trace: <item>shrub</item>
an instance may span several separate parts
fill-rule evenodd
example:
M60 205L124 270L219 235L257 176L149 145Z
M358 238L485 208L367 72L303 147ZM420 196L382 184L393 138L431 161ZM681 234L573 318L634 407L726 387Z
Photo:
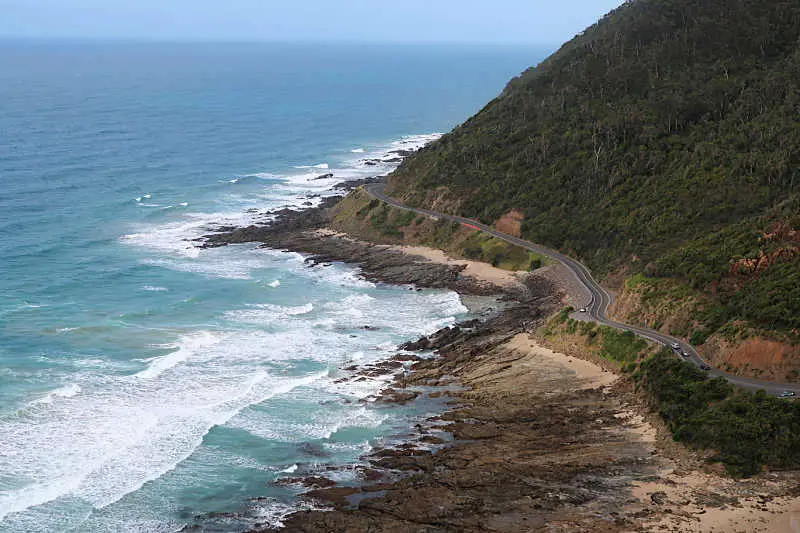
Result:
M675 440L699 449L714 450L711 460L723 463L730 474L736 476L747 476L760 472L765 465L772 468L795 468L800 466L800 403L771 397L760 391L755 393L735 388L722 378L711 379L696 367L677 359L665 349L642 363L634 376L650 397L659 413L668 424Z

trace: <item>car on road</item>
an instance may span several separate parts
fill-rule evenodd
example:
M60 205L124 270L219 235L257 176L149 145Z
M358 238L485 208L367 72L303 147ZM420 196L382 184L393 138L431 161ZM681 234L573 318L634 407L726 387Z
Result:
M585 308L580 308L579 311L581 313L586 313L587 311L587 309Z
M686 351L682 351L681 353L682 357L687 358L691 355Z
M786 390L779 394L779 397L784 398L792 398L796 396L795 392L787 390Z
M701 370L706 371L710 371L711 369L711 367L709 365L705 364L701 364L700 367Z
M671 348L676 351L679 350L680 350L681 347L679 343L678 342L674 342L671 344Z

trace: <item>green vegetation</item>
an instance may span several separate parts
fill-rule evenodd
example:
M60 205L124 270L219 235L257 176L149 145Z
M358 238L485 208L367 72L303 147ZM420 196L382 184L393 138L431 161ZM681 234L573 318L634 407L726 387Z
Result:
M800 402L780 399L768 396L762 392L754 393L736 388L723 379L710 379L705 372L678 358L665 348L654 352L654 346L629 333L570 319L573 308L564 308L550 319L540 333L553 340L560 334L580 335L584 337L588 352L617 364L623 372L631 374L639 389L648 397L654 410L658 412L668 425L675 440L699 450L706 450L710 461L722 463L732 476L748 476L760 472L763 467L778 469L800 467Z
M546 337L560 331L573 335L578 334L585 337L592 351L597 356L617 364L623 371L628 372L636 368L636 364L649 354L650 348L646 341L627 331L621 331L610 327L599 325L593 322L587 322L571 319L570 315L575 309L571 307L565 307L556 315L552 318L542 331Z
M800 257L793 262L777 265L767 270L765 274L759 277L729 297L728 305L733 312L763 327L770 329L789 329L800 332Z
M675 439L697 449L714 450L711 460L723 463L730 474L736 476L747 476L760 472L764 466L771 468L797 468L800 464L800 403L767 396L761 391L754 393L735 388L721 378L711 379L703 372L692 365L677 359L665 349L641 363L634 376L640 386L653 401L656 409L668 424Z
M389 192L413 204L445 206L455 213L492 223L513 209L524 211L523 237L576 255L601 274L623 267L657 281L669 278L666 288L687 287L697 295L702 325L684 333L706 337L730 323L744 320L757 329L786 332L800 328L798 237L768 241L762 237L778 220L800 229L800 92L795 88L800 77L800 4L793 0L639 0L625 4L566 44L550 58L511 81L499 97L451 133L407 159L390 180ZM788 252L755 273L738 271L739 261L769 256L782 247ZM671 294L652 294L666 302Z
M546 258L490 236L476 232L461 245L462 254L465 258L483 261L503 269L514 271L530 271L542 267L546 262Z
M627 331L621 331L606 327L602 327L602 347L601 356L608 358L624 365L638 361L641 355L644 353L648 346L646 342L632 333Z
M465 228L455 222L438 221L404 210L392 207L376 199L372 199L362 191L354 191L338 204L333 215L333 226L350 234L370 240L395 244L417 244L441 249L457 256L489 263L498 268L513 271L528 271L537 269L547 263L547 259L524 249L487 235Z

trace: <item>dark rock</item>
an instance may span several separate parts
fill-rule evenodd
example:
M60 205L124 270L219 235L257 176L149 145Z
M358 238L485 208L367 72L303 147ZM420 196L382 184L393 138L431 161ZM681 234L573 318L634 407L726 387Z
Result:
M309 476L305 477L290 477L280 478L274 481L274 484L279 485L293 485L297 484L307 488L311 488L318 489L332 487L336 485L336 482L328 478L321 476Z
M411 341L404 343L399 346L399 349L409 351L420 351L429 349L431 345L431 340L427 337L422 337L416 341Z
M662 491L658 491L650 494L651 501L657 505L662 505L668 502L666 493Z
M392 154L398 155L404 158L414 154L416 152L413 150L394 150L387 153Z
M391 403L403 405L417 398L421 393L414 391L400 391L390 388L382 391L378 397L377 402L382 403Z
M304 454L309 456L322 458L327 457L330 455L323 447L322 445L316 443L304 442L298 448L299 451Z
M306 497L324 502L330 503L338 509L343 509L349 506L348 497L361 492L361 489L357 487L331 487L333 488L328 488L312 490L305 494Z
M334 185L333 189L341 190L349 192L359 187L368 184L385 182L387 177L383 176L384 177L372 177L352 180L348 180Z

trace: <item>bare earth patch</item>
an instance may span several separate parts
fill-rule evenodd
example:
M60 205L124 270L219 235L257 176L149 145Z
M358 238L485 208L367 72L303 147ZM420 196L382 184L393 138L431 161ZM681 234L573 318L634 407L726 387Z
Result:
M393 246L390 248L400 251L409 255L421 256L432 262L447 265L467 265L463 272L465 275L503 287L516 287L520 285L520 278L516 273L501 269L484 262L453 258L448 255L442 250L420 246Z
M517 237L521 237L521 226L524 219L524 214L522 211L515 209L504 215L496 222L495 226L498 231Z

